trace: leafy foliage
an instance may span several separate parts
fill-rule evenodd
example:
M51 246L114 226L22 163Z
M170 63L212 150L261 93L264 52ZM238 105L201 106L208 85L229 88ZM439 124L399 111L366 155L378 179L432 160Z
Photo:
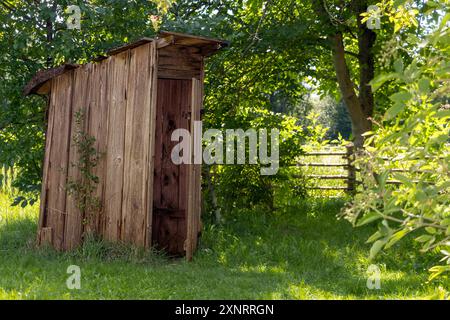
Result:
M411 233L421 247L421 251L441 253L444 264L430 269L432 279L446 271L450 271L450 144L450 115L449 100L450 84L448 80L450 75L450 35L448 25L450 16L448 12L438 23L437 28L421 39L411 34L408 39L415 42L416 50L408 53L412 60L406 64L401 56L394 60L391 72L380 74L373 82L374 88L379 88L387 81L394 81L400 89L389 97L392 104L381 119L377 131L369 133L365 152L356 163L363 169L364 191L356 196L353 203L343 213L356 227L377 221L379 228L367 241L373 243L371 254L372 259L381 249L388 249ZM391 180L399 181L394 185L388 184Z
M73 142L76 148L78 157L77 161L71 164L80 174L80 178L68 177L69 180L66 187L68 194L74 197L77 207L85 218L85 223L91 222L101 210L101 202L96 193L97 186L99 182L99 178L95 175L93 171L97 165L102 155L95 147L95 138L87 134L84 130L85 119L84 110L81 110L75 113L75 122L77 129L73 137Z

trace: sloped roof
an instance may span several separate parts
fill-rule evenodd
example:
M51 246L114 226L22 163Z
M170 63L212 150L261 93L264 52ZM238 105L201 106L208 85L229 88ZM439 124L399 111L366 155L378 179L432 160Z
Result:
M115 55L127 50L135 48L150 42L157 41L158 50L171 45L190 46L199 48L202 55L206 57L210 56L215 52L229 45L227 41L186 34L165 31L161 31L155 39L145 37L133 42L119 46L107 51L107 56L102 56L92 60L95 61L100 61L105 59L109 56ZM49 90L47 83L51 79L68 71L79 67L81 65L71 64L65 64L58 67L39 71L28 83L23 90L23 95L38 94L47 94Z
M32 78L24 88L23 93L25 96L31 94L45 94L48 89L44 86L49 80L62 74L67 71L72 70L79 67L79 65L73 64L65 64L58 67L42 70L38 71L36 75Z

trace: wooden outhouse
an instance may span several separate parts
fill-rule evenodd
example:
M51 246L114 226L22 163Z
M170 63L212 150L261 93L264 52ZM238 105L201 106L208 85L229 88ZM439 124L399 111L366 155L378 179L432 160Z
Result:
M107 56L84 65L67 64L57 68L41 71L26 86L24 93L48 95L48 119L38 233L39 244L49 243L58 250L70 250L80 245L87 233L92 233L105 240L132 244L141 247L155 247L166 251L171 255L185 255L190 260L196 248L201 225L201 169L199 165L188 164L176 165L171 161L171 151L177 143L170 140L174 129L187 129L192 133L194 121L200 120L203 93L204 59L226 45L225 41L163 31L156 39L144 38L136 42L109 51ZM68 190L68 182L80 177L80 169L75 164L80 155L74 139L77 128L74 116L81 111L84 115L84 131L95 139L94 146L101 155L92 173L98 177L95 194L100 203L98 212L88 220L89 212L80 212L80 206Z

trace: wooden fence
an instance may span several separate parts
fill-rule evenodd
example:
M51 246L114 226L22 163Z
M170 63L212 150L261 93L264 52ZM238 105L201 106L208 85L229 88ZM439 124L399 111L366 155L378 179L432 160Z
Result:
M316 179L320 181L339 180L344 182L344 184L336 186L328 186L320 185L308 187L308 189L317 190L339 190L348 192L353 195L356 191L356 187L363 182L357 179L357 173L362 171L354 165L355 153L354 145L350 144L345 147L345 150L339 151L322 151L310 152L303 155L304 158L317 157L321 158L324 157L340 157L346 161L338 163L310 162L301 162L296 164L297 167L310 168L308 167L317 168L343 168L346 174L317 174L295 175L292 177L297 178L303 178ZM411 169L395 168L390 170L393 173L407 173L411 171ZM386 181L386 184L395 185L401 185L403 182L391 178ZM399 161L384 156L383 160L388 161ZM415 173L426 173L426 170L419 170ZM419 180L412 180L413 183L417 183Z
M345 160L345 162L335 163L311 162L301 163L297 163L297 167L336 168L341 168L345 170L346 174L309 174L305 176L294 175L294 178L305 178L324 180L338 180L343 181L346 185L332 186L325 186L321 185L309 187L307 189L320 190L342 190L351 193L355 192L357 183L356 174L358 170L353 164L354 158L354 146L350 144L345 147L346 151L326 151L310 152L303 155L306 157L340 157Z

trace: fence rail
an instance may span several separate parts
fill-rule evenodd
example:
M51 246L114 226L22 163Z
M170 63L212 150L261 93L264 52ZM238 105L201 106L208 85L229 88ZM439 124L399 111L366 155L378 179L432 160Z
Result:
M293 175L293 178L308 178L322 180L341 180L347 185L329 186L325 186L321 185L309 187L307 189L316 190L344 190L351 193L355 193L357 185L363 182L357 179L357 173L361 171L360 168L355 167L353 163L355 157L353 144L346 145L346 152L340 151L315 151L304 154L303 157L340 157L345 160L345 163L333 163L311 162L304 162L298 163L294 166L306 168L312 167L323 168L341 168L345 170L345 174L317 174L297 175ZM391 178L386 181L386 184L393 185L400 185L404 182ZM407 173L411 171L410 169L396 168L391 170L392 173ZM386 157L381 158L386 161L401 161L401 159L394 159ZM430 173L430 170L415 170L416 173ZM412 183L418 183L420 180L411 180ZM446 157L442 157L443 160Z
M353 165L354 153L354 146L350 144L346 146L346 152L338 151L322 152L324 151L306 153L304 157L331 157L340 157L347 161L344 163L297 163L296 167L303 167L342 168L346 170L346 174L311 174L303 177L324 180L341 180L345 182L347 186L316 186L308 187L308 189L317 190L343 190L351 193L355 192L357 183L356 176L357 168ZM293 178L301 178L304 176L294 175Z

